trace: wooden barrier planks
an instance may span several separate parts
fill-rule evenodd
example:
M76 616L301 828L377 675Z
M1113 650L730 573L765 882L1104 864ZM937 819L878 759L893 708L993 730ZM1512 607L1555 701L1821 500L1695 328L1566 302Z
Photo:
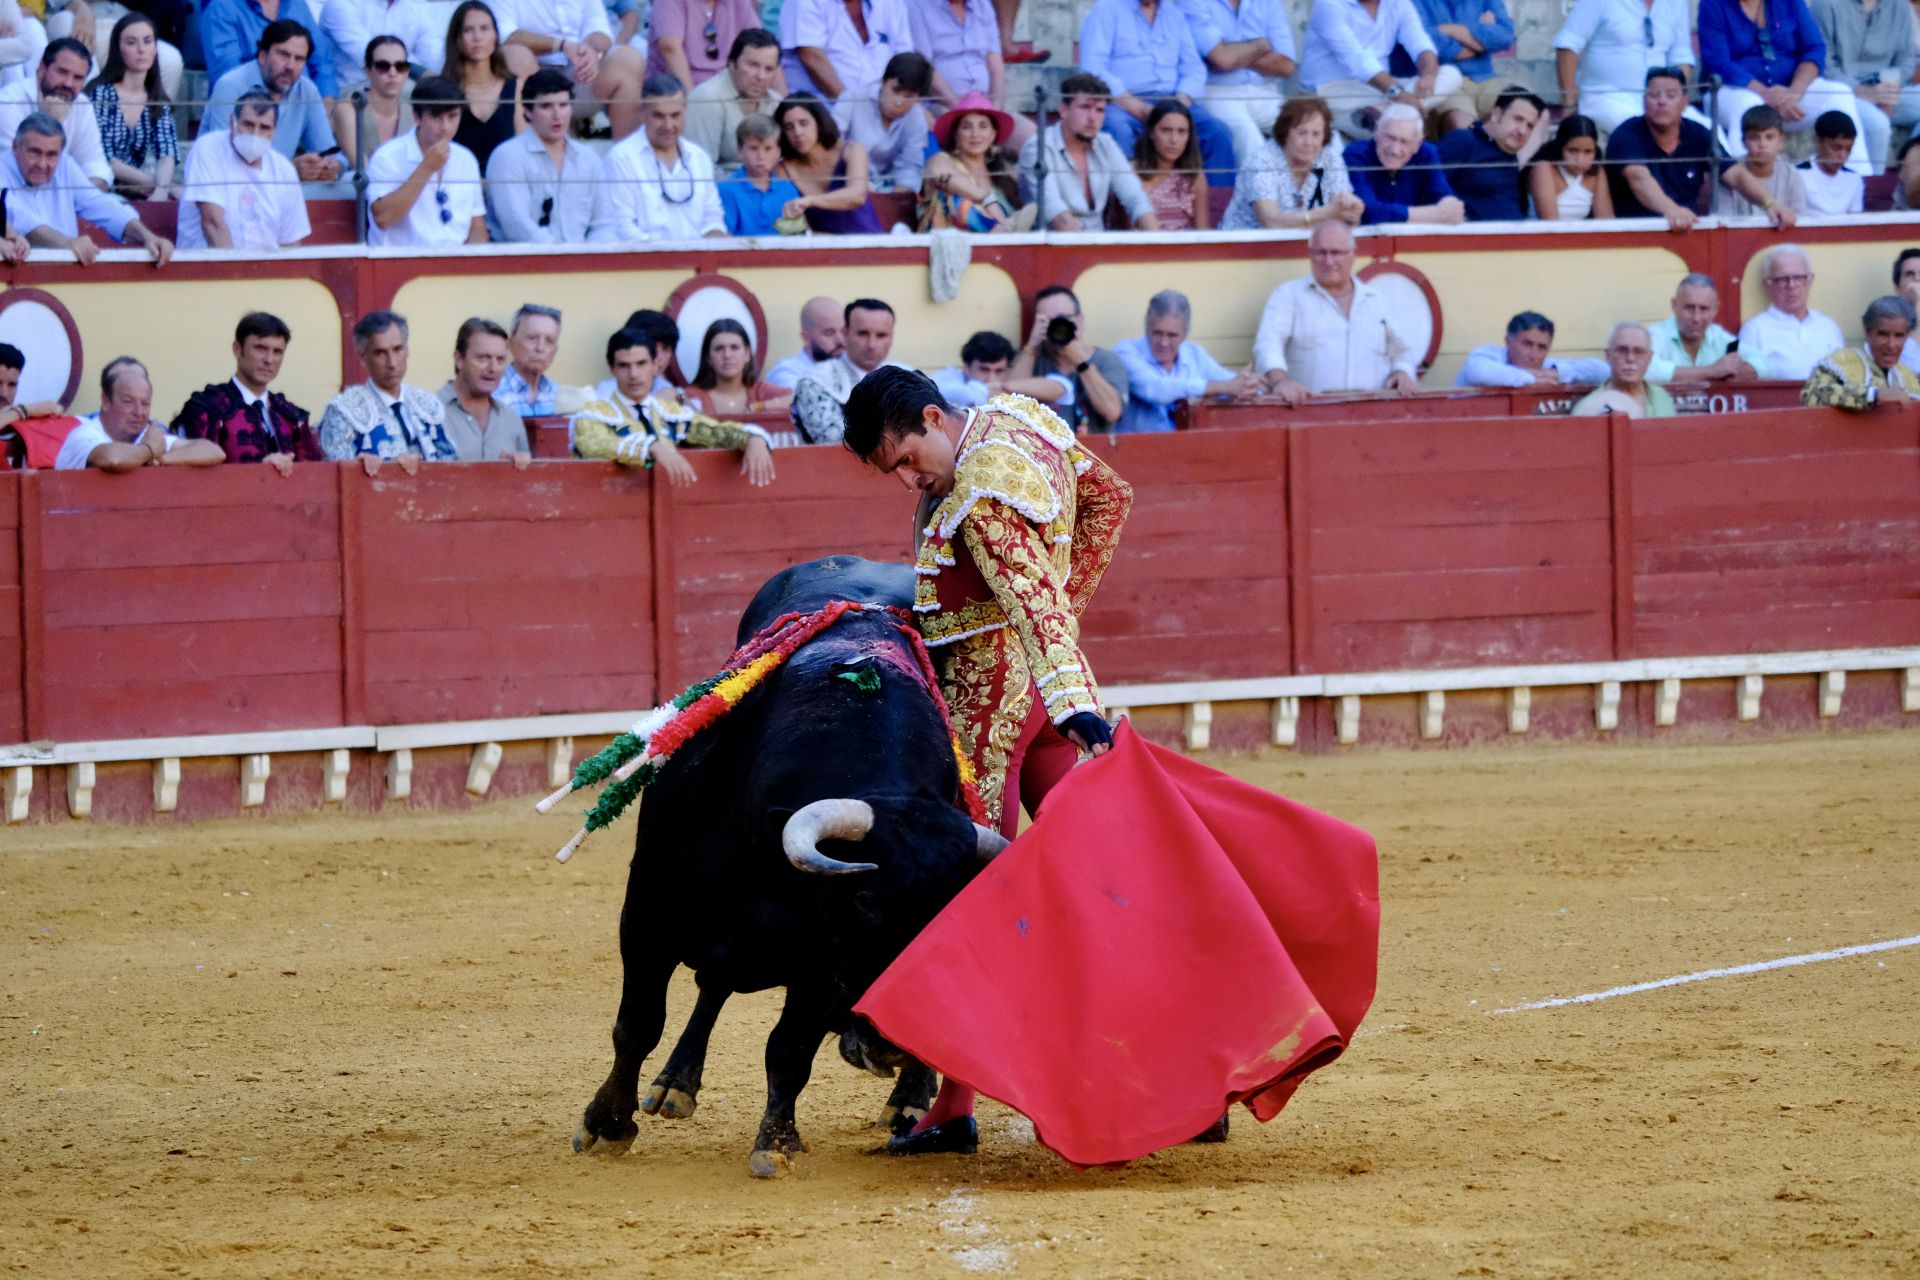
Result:
M1920 429L1911 413L1780 410L1706 422L1632 423L1634 620L1634 657L1910 644L1920 635Z
M25 660L23 598L21 586L20 523L22 477L16 474L0 474L0 742L16 742L26 738Z
M349 467L342 480L360 490L348 506L358 524L346 534L358 544L359 634L366 714L371 724L491 719L650 704L656 683L652 631L653 554L647 476L611 463L536 463L524 472L503 463L434 464L410 478L391 464L372 479Z
M1303 429L1297 447L1305 466L1294 474L1294 520L1306 522L1305 570L1310 634L1296 637L1297 670L1348 671L1595 660L1613 656L1608 424L1604 418L1546 422L1497 420L1357 424Z

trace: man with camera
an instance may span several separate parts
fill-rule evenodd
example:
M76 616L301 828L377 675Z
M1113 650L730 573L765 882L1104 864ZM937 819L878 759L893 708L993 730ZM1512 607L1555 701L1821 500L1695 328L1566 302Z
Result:
M1111 431L1126 409L1130 382L1124 365L1113 351L1095 347L1082 336L1083 320L1078 299L1066 286L1054 285L1041 290L1036 297L1034 322L1027 341L1006 372L1010 379L1068 376L1073 382L1072 404L1054 406L1077 432Z

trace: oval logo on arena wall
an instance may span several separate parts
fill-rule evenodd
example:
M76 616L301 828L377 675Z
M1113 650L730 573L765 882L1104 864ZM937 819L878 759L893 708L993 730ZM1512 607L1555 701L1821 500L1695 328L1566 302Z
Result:
M0 292L0 341L18 348L26 359L16 396L17 403L51 400L70 406L78 390L85 358L78 328L70 312L55 296L40 289L19 287Z
M1426 276L1416 268L1398 261L1377 261L1361 270L1357 275L1384 295L1397 332L1417 352L1421 353L1420 366L1423 371L1431 367L1439 352L1443 335L1443 314L1438 294Z
M680 335L675 354L676 374L670 371L669 376L686 385L691 383L698 369L702 347L709 327L717 320L730 319L739 322L750 336L750 345L759 368L766 369L768 336L764 313L755 295L739 281L720 274L696 275L677 288L667 301L665 311L676 320Z

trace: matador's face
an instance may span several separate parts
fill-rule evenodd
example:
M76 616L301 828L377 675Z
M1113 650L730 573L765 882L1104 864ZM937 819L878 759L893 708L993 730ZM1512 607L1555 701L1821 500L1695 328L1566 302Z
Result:
M911 491L943 498L952 491L956 464L955 433L949 429L948 416L936 406L928 405L925 411L928 416L924 431L912 434L890 434L884 437L870 460L876 468L899 479Z

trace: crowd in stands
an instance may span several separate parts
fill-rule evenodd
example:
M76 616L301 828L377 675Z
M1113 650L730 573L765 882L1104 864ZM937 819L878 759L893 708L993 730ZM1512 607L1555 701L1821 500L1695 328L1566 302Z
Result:
M453 335L450 375L436 391L409 381L411 331L406 317L385 309L360 317L351 334L364 377L344 387L316 415L273 389L293 335L283 320L259 310L242 316L233 335L233 374L192 393L166 426L152 418L153 381L140 360L122 355L101 371L99 412L74 420L56 403L16 403L25 355L0 343L0 440L15 461L57 449L57 468L109 470L262 462L288 475L298 462L360 459L370 475L391 460L410 474L429 461L532 461L528 419L565 419L574 455L662 469L676 485L696 480L680 450L696 446L739 451L742 473L758 486L776 478L767 414L786 417L801 443L836 444L845 434L844 407L859 381L894 360L895 310L883 299L810 299L799 315L800 350L761 370L752 334L737 320L718 319L703 333L692 377L670 377L681 336L676 321L662 310L636 310L603 345L608 378L592 388L562 387L549 376L563 341L563 313L549 305L523 304L506 323L472 316ZM1343 219L1325 219L1310 231L1310 274L1274 288L1261 315L1251 365L1233 370L1191 339L1192 301L1170 289L1148 300L1140 335L1104 349L1088 341L1079 298L1063 285L1040 289L1024 343L988 330L972 334L932 380L953 407L969 408L1010 393L1046 404L1078 432L1173 431L1177 406L1200 397L1261 398L1294 407L1322 397L1421 392L1421 369L1388 296L1354 275L1354 233ZM1601 359L1554 356L1555 322L1535 309L1514 314L1501 341L1472 348L1454 381L1457 388L1581 387L1571 414L1674 415L1672 389L1754 377L1801 383L1803 404L1859 410L1920 402L1920 343L1914 336L1920 291L1920 248L1903 249L1893 265L1894 293L1872 300L1862 318L1863 343L1849 346L1838 323L1808 305L1815 274L1807 249L1780 243L1761 259L1768 306L1732 333L1714 322L1721 305L1713 278L1691 273L1678 282L1666 317L1614 324Z
M1496 69L1516 38L1504 0L1315 0L1297 36L1283 0L1096 0L1079 30L1078 65L1033 119L1010 109L1007 64L1039 55L1006 47L1017 0L783 0L776 18L740 0L461 0L443 29L423 0L278 1L270 17L255 0L153 0L101 30L85 0L16 15L0 0L0 185L7 193L6 256L25 244L95 256L84 221L167 262L172 238L146 226L126 202L179 200L179 245L268 252L309 238L311 199L364 199L368 243L385 246L676 241L709 237L873 233L898 225L981 234L1022 230L1303 228L1308 226L1659 217L1678 233L1705 215L1764 217L1784 229L1804 215L1861 213L1867 177L1897 166L1896 207L1920 205L1920 148L1892 154L1893 131L1920 123L1920 0L1700 0L1696 22L1684 0L1572 0L1555 41L1555 98ZM207 100L198 116L177 112L183 44L206 64ZM1794 133L1812 134L1809 158L1787 158Z

